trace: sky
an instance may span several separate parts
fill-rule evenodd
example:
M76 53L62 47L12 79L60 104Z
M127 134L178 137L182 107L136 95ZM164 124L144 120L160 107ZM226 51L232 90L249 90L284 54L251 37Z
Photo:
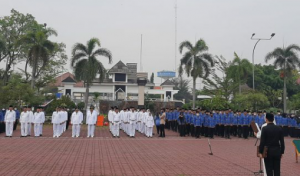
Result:
M267 53L278 47L286 46L290 44L300 44L300 14L299 10L300 0L200 0L177 0L177 46L175 47L175 0L60 0L0 0L0 17L9 15L12 8L22 13L28 13L33 15L39 23L47 23L47 27L52 27L58 32L58 36L51 38L53 41L65 43L67 47L66 51L70 60L71 57L71 48L76 43L84 43L93 37L99 38L101 42L101 47L109 49L113 56L113 64L108 64L108 60L104 56L100 58L106 68L110 68L121 59L125 63L138 63L138 71L140 66L141 33L143 35L142 52L142 59L143 71L150 73L165 70L175 71L175 63L179 64L182 54L179 53L178 47L181 42L187 40L193 43L200 38L205 40L211 54L225 57L227 61L232 60L234 51L242 58L248 58L252 63L252 52L255 41L250 39L253 32L256 37L269 38L272 33L277 33L271 41L260 41L255 51L255 63L266 64L264 58ZM161 78L155 78L155 83L161 83ZM73 72L68 62L67 71ZM198 89L202 83L198 80ZM1 67L6 63L0 62ZM23 67L22 63L16 66Z

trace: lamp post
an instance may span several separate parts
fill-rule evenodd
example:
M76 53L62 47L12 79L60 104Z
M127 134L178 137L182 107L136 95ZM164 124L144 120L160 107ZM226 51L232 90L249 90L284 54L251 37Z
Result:
M252 55L252 59L253 69L252 67L253 71L252 69L253 79L253 90L255 90L255 85L254 70L255 67L254 62L254 55L255 49L259 41L264 40L271 40L275 35L275 33L272 33L270 38L252 38L256 35L255 34L254 32L251 37L251 40L257 40L257 41L254 46Z

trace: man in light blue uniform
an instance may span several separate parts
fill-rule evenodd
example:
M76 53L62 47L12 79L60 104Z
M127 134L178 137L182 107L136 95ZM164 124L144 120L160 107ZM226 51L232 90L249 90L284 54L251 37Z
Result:
M226 110L225 117L224 127L225 129L225 135L224 137L228 139L230 139L230 132L232 124L232 114L229 113L229 110Z
M195 115L194 118L195 135L195 138L200 138L200 132L203 122L203 116L199 113Z
M243 122L244 124L243 120L245 119L243 119L241 111L238 111L237 117L237 121L238 127L237 126L238 130L237 128L238 132L238 137L241 138L242 137L243 129Z
M206 115L208 116L207 120L209 132L209 136L212 140L214 137L214 132L216 124L216 119L214 117L212 112Z
M191 136L194 137L195 137L195 131L194 124L194 120L196 117L197 116L196 111L194 108L192 111L192 115L190 117L190 124Z
M191 115L191 110L189 109L186 114L185 116L186 120L186 133L189 137L190 133L190 121L191 117L192 113Z

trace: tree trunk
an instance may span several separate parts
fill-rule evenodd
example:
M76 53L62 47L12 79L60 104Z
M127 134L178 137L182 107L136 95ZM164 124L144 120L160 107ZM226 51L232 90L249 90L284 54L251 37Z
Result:
M196 88L196 78L193 78L193 88L192 92L193 96L193 110L195 108L196 94L195 90Z
M86 83L86 87L85 98L85 109L87 113L88 102L89 92L89 85L90 84Z
M32 70L32 74L31 78L32 76L31 81L31 88L33 89L35 86L35 81L36 67L37 63L35 62L34 62Z
M288 112L286 111L287 107L286 102L287 95L286 88L286 76L284 72L284 83L283 98L283 111L284 113Z

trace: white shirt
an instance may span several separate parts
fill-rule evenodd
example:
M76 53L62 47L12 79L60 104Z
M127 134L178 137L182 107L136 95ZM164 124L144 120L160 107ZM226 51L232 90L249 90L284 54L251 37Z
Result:
M86 122L86 124L92 125L96 124L97 120L97 112L93 110L93 112L91 112L90 109L87 113Z
M72 113L71 120L71 124L76 124L74 125L81 124L83 120L83 113L80 111L79 110L76 114L76 111Z
M153 127L154 125L154 119L152 115L147 115L146 120L146 126L149 127ZM145 114L147 114L146 112Z
M26 112L22 111L24 112L21 112L20 119L20 123L28 123L29 121L29 114L26 110Z
M119 113L114 113L113 116L113 123L119 123L120 122L120 118L121 114Z
M28 119L28 123L33 123L33 120L34 116L32 111L27 111L28 115L29 115Z
M45 121L45 112L41 111L40 113L42 114L41 119L41 123L44 123Z
M7 110L6 112L4 121L7 122L14 122L16 119L16 114L14 110L10 111L11 110Z
M143 113L142 119L142 123L146 123L147 119L149 113L145 112L146 113Z
M109 110L108 114L108 118L109 122L112 122L113 118L113 111L111 110Z
M60 114L62 114L58 111L54 111L52 115L52 119L51 123L56 124L57 124L61 123L60 118Z
M41 112L35 112L34 114L33 123L42 123L43 113Z
M134 123L136 120L136 113L135 112L131 112L131 111L127 114L129 114L129 119L130 123Z

